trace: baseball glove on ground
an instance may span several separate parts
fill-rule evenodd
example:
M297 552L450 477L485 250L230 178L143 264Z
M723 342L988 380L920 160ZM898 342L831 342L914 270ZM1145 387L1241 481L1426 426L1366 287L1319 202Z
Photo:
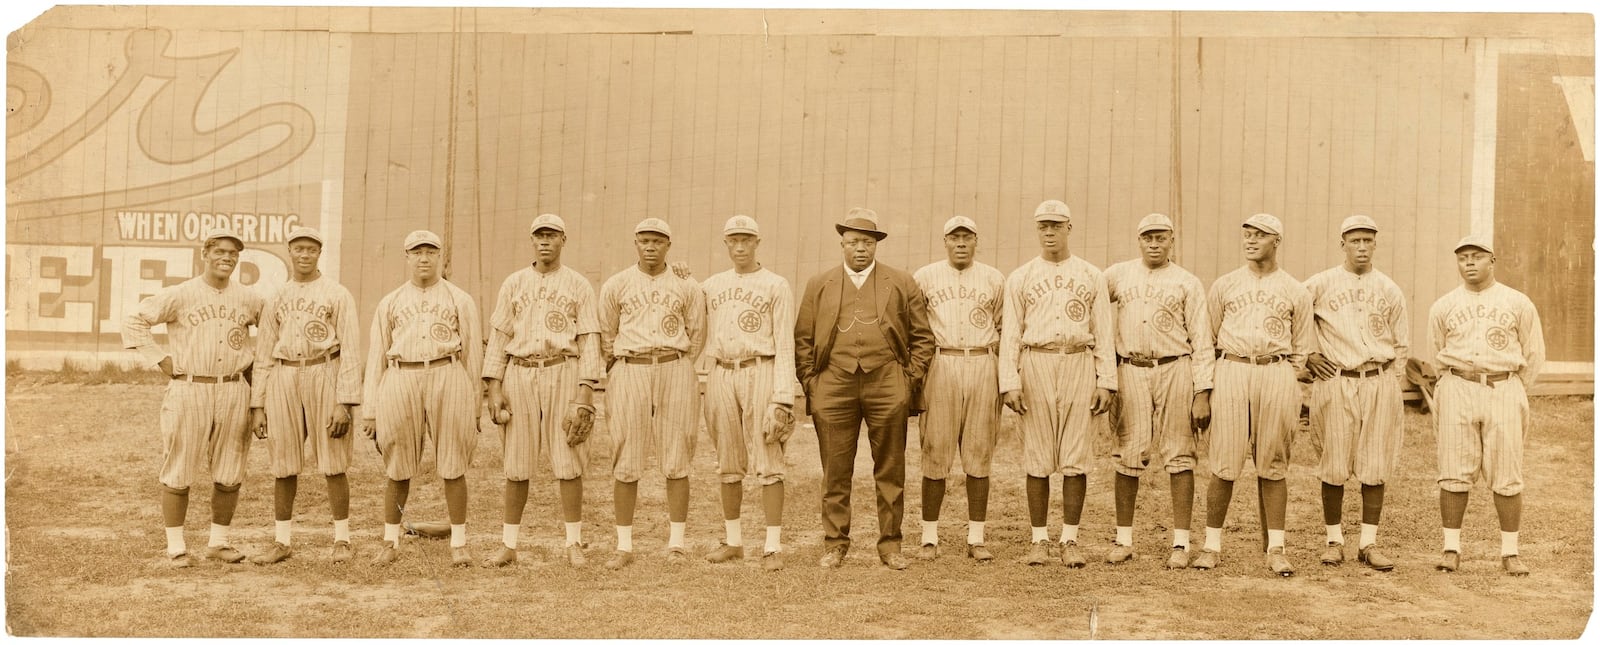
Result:
M572 409L563 422L563 429L567 437L567 445L576 446L586 441L593 429L593 419L594 407L575 403Z
M767 442L785 442L792 435L795 425L793 414L789 407L774 405L769 408L766 427L764 435Z

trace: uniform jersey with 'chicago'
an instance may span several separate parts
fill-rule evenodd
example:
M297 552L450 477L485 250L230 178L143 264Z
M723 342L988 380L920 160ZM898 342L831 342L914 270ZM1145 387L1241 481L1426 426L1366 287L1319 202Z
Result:
M1404 295L1396 283L1381 271L1374 269L1359 275L1341 265L1323 271L1309 278L1304 285L1312 297L1317 343L1321 354L1342 369L1355 369L1365 363L1395 361L1395 369L1402 369L1409 350L1409 319Z
M702 284L709 323L704 353L720 363L712 366L705 391L705 416L708 432L716 449L718 474L724 483L740 482L753 466L759 484L766 485L784 480L784 443L765 441L766 414L772 403L793 406L798 385L795 378L793 333L796 315L793 295L788 280L763 267L747 274L732 269L713 275ZM758 360L752 365L729 366L726 362L765 356L772 360Z
M470 295L449 281L441 279L425 290L409 280L381 300L374 314L363 400L377 402L377 390L390 361L422 362L455 355L462 363L468 375L481 375L484 348L478 310ZM363 406L363 418L376 419L375 405Z
M999 270L989 265L975 261L964 270L958 270L947 261L939 261L917 269L913 277L927 298L930 324L938 347L957 348L995 347L999 342L1003 308L1002 288L1005 278Z
M1208 295L1208 306L1217 349L1235 355L1252 357L1283 356L1296 368L1303 367L1306 355L1316 350L1316 340L1312 320L1311 296L1302 284L1281 268L1263 276L1244 266L1220 277L1213 283Z
M1103 273L1096 267L1075 254L1060 262L1050 262L1041 257L1036 257L1012 272L1005 280L999 364L999 384L1002 393L1022 389L1019 368L1020 352L1026 347L1091 346L1095 387L1115 391L1116 384L1113 317Z
M1115 264L1106 270L1105 277L1110 300L1116 307L1116 351L1120 356L1158 359L1173 356L1190 355L1192 386L1195 392L1211 389L1215 356L1206 297L1199 278L1171 261L1159 269L1148 269L1140 258Z
M1212 403L1213 416L1208 455L1213 475L1232 482L1241 474L1246 457L1253 459L1259 478L1279 481L1287 475L1292 434L1303 398L1295 374L1304 365L1306 355L1316 350L1311 296L1301 283L1281 268L1260 276L1247 265L1218 278L1209 290L1208 303L1217 349L1230 355L1273 361L1259 364L1242 363L1229 359L1216 362Z
M255 357L255 347L247 328L258 324L264 302L256 291L232 280L222 291L211 287L201 275L164 289L142 301L124 322L122 334L125 347L136 350L152 366L170 355L156 344L150 330L152 326L165 323L174 374L219 377L236 374L251 366Z
M578 379L594 384L598 383L602 370L598 339L600 328L594 289L582 274L565 265L547 274L528 266L508 276L501 286L490 322L489 350L485 358L483 377L504 379L508 356L527 357L578 356Z
M698 410L697 381L692 363L702 351L706 334L704 294L696 281L678 277L668 268L651 277L635 264L609 277L600 290L601 352L609 359L618 359L610 374L607 395L608 421L613 441L613 475L619 482L635 482L654 458L667 479L687 478L694 451ZM646 362L633 364L629 357Z
M1525 294L1501 283L1497 283L1480 292L1472 292L1463 285L1442 296L1431 308L1429 318L1430 343L1435 352L1434 362L1441 370L1453 368L1471 372L1515 372L1525 387L1531 387L1542 369L1545 357L1545 348L1539 316L1532 302Z
M296 360L320 358L336 351L341 354L334 391L337 403L355 405L362 403L362 366L359 356L359 326L354 298L347 288L325 275L309 282L289 281L282 285L267 303L260 325L252 395L252 407L262 407L265 402L267 377L277 365L277 359Z
M691 279L679 278L671 269L654 276L646 274L635 264L615 274L604 283L600 291L601 309L602 354L618 357L647 354L661 350L676 350L693 359L698 357L704 345L705 323L704 296L697 282Z

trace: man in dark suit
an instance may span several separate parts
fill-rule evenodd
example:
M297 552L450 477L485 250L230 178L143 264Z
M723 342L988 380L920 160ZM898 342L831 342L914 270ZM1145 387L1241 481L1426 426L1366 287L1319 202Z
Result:
M886 237L873 210L855 207L836 228L840 235L845 263L809 279L800 304L795 331L797 376L802 384L818 437L824 475L822 505L825 545L821 566L840 567L850 545L851 483L861 423L865 419L874 465L879 523L878 553L883 564L892 570L906 569L907 561L901 552L905 457L908 415L935 349L925 297L910 274L875 262L876 244Z

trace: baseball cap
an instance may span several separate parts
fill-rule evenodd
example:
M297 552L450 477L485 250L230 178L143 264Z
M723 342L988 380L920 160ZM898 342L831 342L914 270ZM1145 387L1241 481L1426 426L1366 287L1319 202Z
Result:
M1461 239L1455 246L1453 252L1460 252L1463 248L1472 247L1477 247L1491 254L1495 254L1489 236L1477 234L1469 234Z
M1035 211L1034 217L1035 221L1047 221L1070 222L1071 219L1070 210L1064 202L1057 200L1051 199L1043 201L1039 204Z
M288 244L293 242L298 239L309 239L316 242L321 245L325 242L319 232L315 229L310 227L296 227L290 231L285 243Z
M635 234L646 232L655 232L670 238L672 237L671 229L667 222L659 218L651 217L638 222L634 229Z
M244 244L243 239L226 227L215 227L208 230L202 240L202 244L208 243L213 240L218 239L233 239L243 250Z
M442 243L438 235L430 231L424 230L416 230L408 234L405 239L404 248L407 252L419 246L430 245L442 249Z
M1274 235L1282 235L1283 226L1281 221L1276 217L1270 214L1263 213L1259 213L1251 216L1243 222L1243 226L1249 226Z
M1173 223L1169 217L1163 214L1157 213L1151 213L1142 218L1139 222L1136 234L1140 235L1152 231L1173 231L1174 227Z
M1363 229L1378 232L1378 227L1374 220L1368 216L1359 214L1349 216L1343 220L1340 230L1341 235L1350 231Z
M554 214L547 213L538 215L533 221L530 227L530 232L536 232L543 228L547 228L564 233L565 229L564 221L558 216Z
M760 233L758 224L754 219L746 215L737 214L726 220L723 230L724 235L746 234L759 237Z
M835 225L836 232L842 236L848 229L864 233L880 241L887 237L887 232L880 229L878 214L874 210L862 207L854 207L848 212L844 221Z
M943 224L943 233L947 235L960 228L964 228L973 233L977 233L976 223L973 220L965 216L958 215L952 217Z

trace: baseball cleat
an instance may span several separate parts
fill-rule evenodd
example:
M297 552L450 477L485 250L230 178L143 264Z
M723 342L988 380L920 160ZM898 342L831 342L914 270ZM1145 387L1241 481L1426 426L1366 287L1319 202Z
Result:
M1502 566L1507 575L1518 577L1528 576L1530 572L1529 568L1523 564L1518 555L1514 554L1502 557Z
M1320 559L1321 564L1329 566L1339 566L1345 559L1344 544L1337 542L1329 542L1327 546L1322 553Z
M429 539L445 539L451 536L449 523L431 522L422 522L404 521L402 525L406 533Z
M207 550L207 559L220 561L225 563L234 564L244 561L246 556L228 544L222 546L210 547Z
M994 557L993 553L988 549L984 543L967 544L966 553L967 557L981 563L986 563L992 561Z
M825 549L823 554L819 560L819 565L824 568L838 568L842 566L847 551L844 547L829 547Z
M784 569L784 563L781 551L769 551L763 553L761 560L761 566L763 570L770 571L778 571Z
M1114 544L1105 557L1107 563L1114 564L1118 564L1130 561L1135 558L1135 551L1131 546L1119 544Z
M926 561L931 561L937 559L938 555L938 544L925 543L920 546L917 555L918 559Z
M584 545L580 543L573 543L565 545L565 553L569 565L575 567L580 567L584 566L586 559L584 553Z
M682 547L674 546L667 549L666 559L669 564L678 565L685 563L688 559L688 552Z
M630 551L616 550L604 565L609 570L619 570L631 564L634 559L634 554Z
M267 551L258 554L250 558L251 562L258 565L267 565L281 562L293 556L290 547L279 542L274 541Z
M1024 560L1025 563L1031 566L1038 566L1047 564L1049 559L1048 545L1042 540L1032 543Z
M1284 553L1283 547L1274 547L1268 550L1266 558L1269 569L1274 573L1283 577L1289 577L1295 574L1292 566Z
M189 568L194 565L187 551L176 554L169 554L168 559L168 566L176 569Z
M349 541L335 541L332 547L331 558L331 562L341 563L350 560L353 556L353 551Z
M465 545L460 547L451 547L451 565L454 567L467 567L471 566L473 562L473 558L470 552Z
M518 555L516 550L502 544L500 549L496 553L485 560L484 565L491 568L502 567L515 563L518 559Z
M1205 570L1215 569L1218 566L1220 554L1216 551L1208 549L1203 549L1199 555L1195 557L1190 566L1196 569Z
M1086 560L1083 556L1080 549L1075 541L1067 541L1061 543L1061 561L1063 565L1069 568L1083 568L1086 564Z
M1365 564L1378 571L1389 571L1393 569L1395 564L1391 559L1386 556L1374 545L1369 545L1359 550L1358 558L1361 563Z
M909 564L906 558L898 550L880 554L880 560L885 567L889 569L898 571L907 569Z
M398 558L398 554L397 543L385 540L373 560L373 564L379 566L389 565L395 563Z
M1436 570L1443 572L1456 572L1459 568L1460 553L1456 551L1447 550L1442 553L1441 561L1436 565Z
M737 560L742 560L744 557L744 552L742 546L732 546L728 545L724 542L705 556L706 561L713 563L724 563Z
M1184 547L1173 546L1165 565L1169 569L1183 569L1189 567L1189 556L1188 549Z

